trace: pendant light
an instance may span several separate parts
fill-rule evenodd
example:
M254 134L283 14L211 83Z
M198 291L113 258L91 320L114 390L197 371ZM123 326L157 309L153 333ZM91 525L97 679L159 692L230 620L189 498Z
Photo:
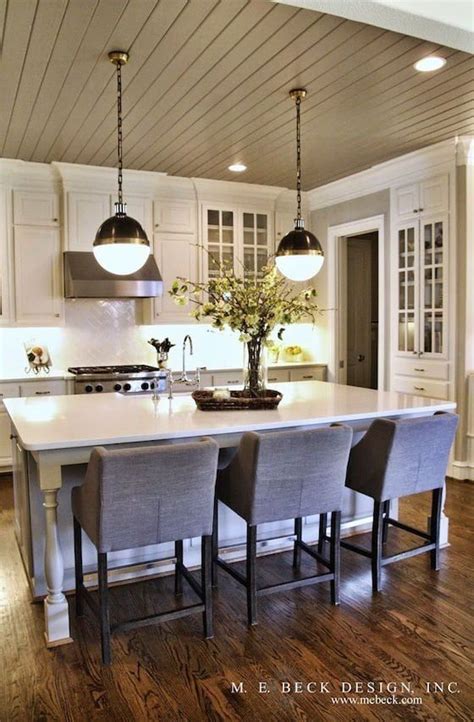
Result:
M118 200L115 204L115 215L104 221L97 232L93 247L94 256L100 265L106 270L116 275L127 275L135 273L146 263L150 253L150 245L145 232L139 222L127 215L126 210L126 205L123 201L122 186L123 175L122 148L122 94L121 67L128 62L129 56L126 51L113 51L108 54L109 59L116 66L117 76L117 145L118 167Z
M300 108L302 100L307 94L306 89L292 89L289 95L296 103L296 132L297 166L296 184L297 192L297 215L294 229L287 233L280 241L276 254L276 265L280 272L289 279L296 281L305 281L317 274L323 265L324 259L324 254L318 239L314 235L304 228L304 222L301 216L301 135Z

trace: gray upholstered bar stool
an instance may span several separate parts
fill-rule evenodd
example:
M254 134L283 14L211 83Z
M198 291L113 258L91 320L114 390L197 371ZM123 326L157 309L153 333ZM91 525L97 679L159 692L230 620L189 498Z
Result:
M72 509L74 517L74 533L76 592L76 613L81 616L85 599L100 619L103 664L109 664L111 659L110 642L111 632L162 621L167 621L202 611L205 638L212 637L211 539L213 516L213 505L219 445L211 439L204 439L198 442L116 450L97 448L92 451L84 483L72 489ZM181 593L183 576L200 598L201 603L111 626L109 618L107 556L109 552L145 546L175 541L176 570L175 575L175 593ZM82 529L86 533L98 551L98 587L99 605L84 586L82 558ZM183 563L183 539L202 537L202 554L201 585L193 578Z
M433 416L398 420L380 419L373 422L364 437L352 448L349 461L346 485L351 489L371 497L374 501L371 552L346 541L340 542L343 547L361 554L371 559L373 592L381 589L381 566L429 551L431 555L431 566L433 570L439 570L440 522L442 508L442 495L449 455L457 427L458 416L448 413L437 413ZM416 529L390 517L390 501L394 499L432 490L432 507L429 533ZM423 545L389 556L383 555L383 545L386 541L389 524L416 535L425 540Z
M248 624L257 624L257 596L324 581L331 581L331 598L334 605L339 603L340 558L339 541L342 497L352 436L352 429L342 424L324 428L260 434L244 433L238 451L228 466L218 473L213 534L213 574L216 582L216 565L225 570L247 588ZM257 525L287 519L295 519L294 567L299 568L301 549L324 565L329 572L259 588L257 584L256 564ZM245 576L218 556L218 501L223 502L247 522L247 552ZM302 516L331 512L331 537L329 558L325 558L302 541Z

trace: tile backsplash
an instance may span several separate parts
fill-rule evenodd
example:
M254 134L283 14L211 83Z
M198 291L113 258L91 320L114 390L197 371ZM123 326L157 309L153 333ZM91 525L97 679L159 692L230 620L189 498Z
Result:
M188 361L189 367L204 366L211 368L236 368L242 365L242 347L237 335L227 330L218 332L205 323L140 325L140 303L132 300L111 300L80 299L66 302L66 322L63 328L0 328L0 370L17 372L25 367L24 343L32 341L48 345L55 369L64 369L73 365L98 365L126 363L146 363L155 365L156 359L154 350L146 341L152 337L162 339L167 336L177 346L170 351L170 366L174 369L181 368L181 351L183 338L188 333L193 337L194 355ZM284 344L300 344L305 350L305 360L326 363L326 346L319 327L308 324L295 324L285 330Z

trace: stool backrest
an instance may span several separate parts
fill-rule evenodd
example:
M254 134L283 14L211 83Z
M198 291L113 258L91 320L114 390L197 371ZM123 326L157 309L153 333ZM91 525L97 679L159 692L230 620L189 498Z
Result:
M247 432L242 437L238 453L230 466L233 479L240 479L241 493L245 495L247 504L246 517L254 524L340 510L353 431L349 426L335 425L331 427L260 434Z
M91 511L95 508L95 519L98 526L96 538L99 551L106 552L211 534L214 496L218 454L218 444L211 439L204 439L197 442L115 450L98 447L92 451L82 491L83 510L90 503Z
M432 416L394 420L390 419L379 419L374 421L361 441L352 450L348 471L348 479L360 478L365 487L369 488L375 498L381 501L439 488L444 485L450 450L453 443L458 421L457 415L449 413L438 413Z

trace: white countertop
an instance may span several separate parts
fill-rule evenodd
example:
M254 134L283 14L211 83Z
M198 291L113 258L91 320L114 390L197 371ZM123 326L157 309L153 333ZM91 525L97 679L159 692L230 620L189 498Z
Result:
M396 393L372 390L316 381L306 381L293 383L275 384L274 388L282 390L283 398L277 410L204 412L198 411L191 396L177 396L171 401L164 397L155 403L150 395L129 396L118 394L79 395L6 399L4 403L25 449L33 451L111 444L195 437L256 430L285 428L307 425L326 424L334 422L364 420L376 417L406 415L455 409L455 403Z
M33 372L27 373L24 369L19 371L0 369L0 383L11 383L15 382L20 383L28 381L39 381L66 380L75 378L70 372L60 369L51 369L50 373L47 374L43 372L36 374Z

